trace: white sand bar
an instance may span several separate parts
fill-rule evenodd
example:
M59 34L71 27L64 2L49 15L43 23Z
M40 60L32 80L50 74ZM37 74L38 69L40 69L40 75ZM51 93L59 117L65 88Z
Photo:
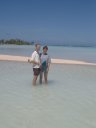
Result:
M96 66L96 63L90 63L82 61L75 60L71 60L57 59L51 59L51 62L55 64L73 64L86 65L92 65ZM24 62L28 62L28 60L30 57L19 56L5 55L0 55L0 61L17 61Z

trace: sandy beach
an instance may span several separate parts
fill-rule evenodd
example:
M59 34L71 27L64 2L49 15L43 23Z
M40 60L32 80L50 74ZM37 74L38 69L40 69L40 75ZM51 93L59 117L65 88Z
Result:
M52 57L51 62L54 64L74 64L79 65L77 64L82 65L92 65L96 66L96 63L90 63L82 61L75 60L71 60L57 59L53 59ZM28 62L28 60L30 57L19 56L5 55L0 55L0 60L3 61L15 61L24 62Z

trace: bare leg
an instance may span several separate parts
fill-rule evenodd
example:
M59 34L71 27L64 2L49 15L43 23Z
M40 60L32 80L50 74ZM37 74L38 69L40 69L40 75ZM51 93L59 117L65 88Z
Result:
M39 81L41 85L42 83L42 81L43 73L44 72L40 71L40 80Z
M36 81L38 76L34 75L34 76L32 84L35 85L36 85Z
M45 84L49 83L48 82L47 78L48 76L48 72L44 72L44 74Z

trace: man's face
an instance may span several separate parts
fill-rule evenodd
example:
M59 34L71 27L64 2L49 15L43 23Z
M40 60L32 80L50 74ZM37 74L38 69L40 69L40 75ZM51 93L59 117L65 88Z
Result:
M37 50L39 51L41 47L40 45L37 45Z

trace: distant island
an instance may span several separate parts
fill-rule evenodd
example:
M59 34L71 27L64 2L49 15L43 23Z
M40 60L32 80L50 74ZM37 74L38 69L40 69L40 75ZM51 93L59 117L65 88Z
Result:
M49 41L47 45L50 46L59 46L72 47L96 47L96 42L75 42L77 41L73 42L65 42L67 41L63 42L58 42L60 41L57 42ZM9 44L16 45L33 45L37 42L33 41L31 42L22 40L20 39L12 39L4 40L6 39L1 39L0 41L0 45L5 45L5 44L9 45L7 44L11 45ZM41 45L45 45L45 42L41 41L40 42Z
M22 41L24 40L16 39L12 39L6 40L2 39L1 41L0 39L0 44L4 45L2 44L8 44L21 45L33 45L34 43L34 42Z

